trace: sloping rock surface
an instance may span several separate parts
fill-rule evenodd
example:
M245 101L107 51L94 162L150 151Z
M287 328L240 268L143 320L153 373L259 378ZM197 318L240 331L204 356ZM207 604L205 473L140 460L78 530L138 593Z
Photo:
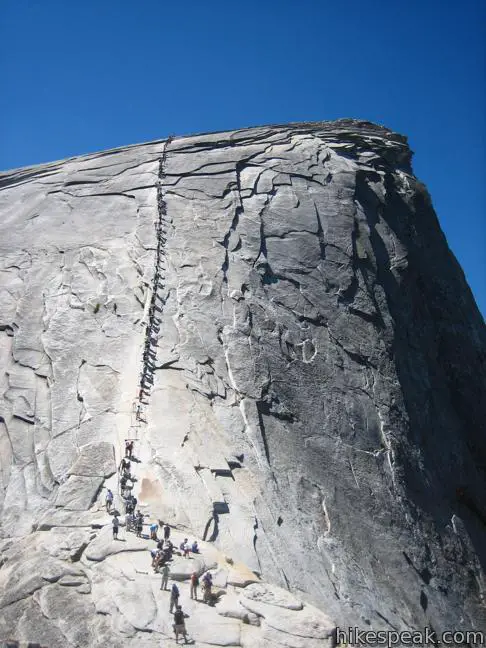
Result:
M463 275L442 234L425 188L413 175L406 139L367 121L341 120L175 138L0 174L0 595L0 640L36 641L50 647L174 645L168 596L151 566L148 522L169 520L175 547L186 538L200 541L201 555L176 556L171 568L179 586L189 634L198 645L258 648L333 646L336 625L380 629L468 630L485 628L486 514L486 340L485 327ZM146 516L142 539L121 526L118 541L111 538L112 517L103 510L107 487L115 493L114 509L124 512L118 469L126 437L136 440L128 485ZM214 574L214 607L190 599L188 577L210 569Z

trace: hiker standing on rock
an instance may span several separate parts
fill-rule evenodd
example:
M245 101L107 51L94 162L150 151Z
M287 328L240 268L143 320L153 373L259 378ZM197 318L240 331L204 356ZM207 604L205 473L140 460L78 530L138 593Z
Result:
M199 583L199 579L196 572L193 572L191 577L190 584L190 597L191 599L195 599L197 602L197 590Z
M168 540L167 545L164 550L165 556L166 556L166 560L171 560L172 558L173 550L173 546L169 539L169 541Z
M126 530L127 532L136 530L135 529L135 517L131 512L126 514L125 519L125 524Z
M178 638L180 632L185 639L185 643L187 643L187 635L185 625L185 619L187 615L185 615L180 605L176 605L176 611L174 614L174 621L173 628L175 633L176 639L176 643L178 643Z
M189 546L188 542L185 542L183 549L183 555L185 558L189 558L190 548L190 544Z
M141 537L142 536L143 528L143 517L142 513L139 511L137 512L136 523L136 533L137 537Z
M168 585L168 581L170 573L169 567L167 563L163 565L162 572L162 580L160 589L163 590L167 590Z
M154 523L150 525L150 536L151 540L157 541L158 540L157 535L158 527L157 523L154 522Z
M113 539L116 540L118 539L119 521L118 516L115 514L112 521L113 529Z
M160 564L163 559L163 551L159 549L155 551L155 554L152 561L152 566L155 572L157 572Z
M210 572L206 572L203 578L203 588L204 592L203 597L203 601L208 604L212 603L211 602L212 596L212 577Z
M106 504L106 508L107 512L110 512L112 504L113 504L113 494L111 490L109 489L108 489L105 502Z
M164 527L164 540L169 540L171 529L167 522Z
M177 607L179 598L179 590L175 582L174 584L173 582L171 590L170 605L170 613L172 614L174 606L175 607Z

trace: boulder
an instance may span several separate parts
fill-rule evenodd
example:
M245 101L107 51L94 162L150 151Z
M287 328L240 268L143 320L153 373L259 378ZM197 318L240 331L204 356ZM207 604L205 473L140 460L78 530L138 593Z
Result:
M228 569L228 573L227 584L237 587L245 587L260 580L253 572L244 565L240 563L232 564Z
M103 483L103 477L89 477L85 476L71 475L59 488L55 502L56 506L68 510L84 511L90 508L96 498Z
M117 608L131 626L138 630L146 630L156 617L157 612L157 608L151 588L146 586L144 588L139 582L120 579L112 583L111 592L111 597Z
M114 474L116 471L115 457L113 444L106 442L98 442L96 443L90 443L85 445L80 448L80 454L70 469L68 474L72 475L96 477L108 477Z
M264 619L266 625L288 635L296 635L301 638L321 640L330 640L335 630L335 625L327 615L312 606L307 606L300 610L295 610L256 601L243 597L239 600L243 607Z
M151 562L149 549L145 540L137 537L132 533L125 532L120 528L117 540L113 540L112 525L103 527L94 539L90 542L85 551L84 556L88 561L102 561L109 556L125 552L146 552L148 566Z
M216 566L214 562L207 562L201 554L196 557L187 559L185 558L176 556L170 564L170 569L171 579L179 581L188 580L193 572L200 576L206 571Z
M21 555L9 561L0 571L0 608L3 608L29 596L49 583L54 583L64 576L76 577L76 578L84 576L84 571L64 561L58 560L40 552L26 558Z
M222 616L237 619L247 624L258 626L260 625L260 617L254 613L250 612L241 605L239 598L236 594L227 594L219 600L216 605L217 613Z
M268 583L256 583L248 586L241 592L242 600L246 599L292 610L303 610L303 603L289 592L283 589Z

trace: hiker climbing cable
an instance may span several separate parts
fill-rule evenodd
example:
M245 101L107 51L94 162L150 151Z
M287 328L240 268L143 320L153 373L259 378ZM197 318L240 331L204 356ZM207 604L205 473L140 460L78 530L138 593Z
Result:
M125 457L127 457L131 458L133 450L134 442L127 439L125 441Z
M123 478L126 480L132 481L136 481L136 478L127 470L125 470L122 475L122 479Z
M120 474L123 474L130 471L130 465L131 465L129 460L125 458L122 458L119 469Z

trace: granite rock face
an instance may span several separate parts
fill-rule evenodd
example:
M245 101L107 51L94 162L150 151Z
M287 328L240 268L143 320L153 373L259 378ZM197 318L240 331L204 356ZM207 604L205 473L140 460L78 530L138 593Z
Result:
M135 438L134 493L147 518L168 520L177 539L200 539L201 556L189 559L199 573L211 568L220 596L213 609L188 599L190 569L180 557L173 563L190 634L200 645L304 648L334 644L334 626L373 629L483 629L486 625L484 566L486 562L486 336L484 324L458 264L448 248L424 186L412 175L410 151L403 137L368 122L340 121L249 129L161 141L0 174L0 450L1 560L0 637L56 646L173 645L167 596L150 567L150 542L121 530L119 542L111 540L111 517L103 511L105 488L115 491L115 508L123 510L117 471L125 438Z

